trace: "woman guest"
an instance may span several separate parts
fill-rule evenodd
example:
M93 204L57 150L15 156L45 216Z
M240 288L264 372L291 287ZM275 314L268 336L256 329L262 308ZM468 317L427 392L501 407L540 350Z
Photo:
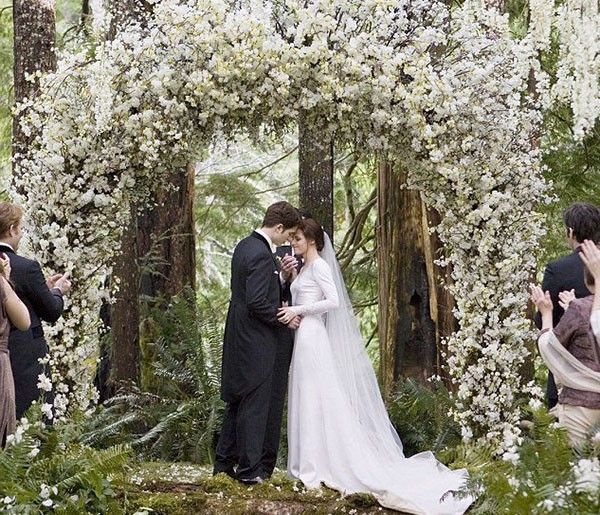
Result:
M561 295L561 300L567 311L553 330L553 305L548 291L544 292L539 286L532 287L531 296L540 313L542 320L542 328L538 341L540 353L546 364L557 380L559 387L559 399L556 412L560 425L566 428L571 446L579 446L585 442L591 428L600 422L600 351L591 323L596 316L600 322L600 292L596 296L596 283L600 284L600 253L593 242L584 241L580 255L585 264L584 277L586 286L592 294L582 298L571 300L573 295L565 291ZM598 324L597 334L600 335L600 323ZM597 314L592 316L593 305Z
M27 331L30 326L30 316L27 308L15 293L9 281L10 277L10 261L4 254L0 252L0 373L0 442L4 448L7 436L14 432L16 423L15 408L15 394L14 383L9 356L8 345L8 340L11 324L21 331Z

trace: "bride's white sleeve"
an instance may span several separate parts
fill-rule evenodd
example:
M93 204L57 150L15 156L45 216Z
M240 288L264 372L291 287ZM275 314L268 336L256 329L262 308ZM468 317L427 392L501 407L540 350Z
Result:
M339 305L339 299L338 294L329 265L324 260L320 259L312 263L312 269L313 277L323 292L324 299L313 303L296 306L292 306L292 311L298 315L312 315L324 313L336 309Z
M590 322L594 336L598 339L600 339L600 310L595 310L591 312L590 321Z

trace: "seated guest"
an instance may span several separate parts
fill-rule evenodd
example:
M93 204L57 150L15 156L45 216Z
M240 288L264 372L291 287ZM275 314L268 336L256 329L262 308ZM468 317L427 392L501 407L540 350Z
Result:
M61 315L64 307L63 296L72 288L67 274L57 274L45 280L39 262L18 255L17 251L22 237L22 209L17 205L6 202L0 202L0 251L6 254L10 260L11 268L11 279L16 294L27 307L31 320L31 328L24 331L17 327L11 329L8 345L15 386L16 414L18 420L34 401L40 398L41 393L38 387L38 377L43 373L50 377L49 369L40 363L40 359L47 355L49 350L43 334L42 320L51 323L56 322ZM45 402L52 402L50 395Z
M541 356L555 378L559 389L557 412L560 425L566 428L571 446L579 446L584 443L591 428L600 422L600 351L590 323L595 295L591 295L565 302L566 296L562 296L566 310L558 324L553 328L553 303L548 291L543 291L541 287L536 286L532 288L532 300L536 305L541 316L542 330L537 340ZM595 293L597 281L600 285L600 255L594 243L587 241L581 248L581 259L588 262L597 254L598 260L597 267L584 267L584 282L589 291ZM598 310L600 310L600 299L598 299Z
M9 281L11 269L10 262L4 254L0 254L0 443L3 448L5 444L7 436L14 432L16 423L14 382L9 358L8 341L11 325L22 331L28 330L30 325L30 318L28 310L15 293Z

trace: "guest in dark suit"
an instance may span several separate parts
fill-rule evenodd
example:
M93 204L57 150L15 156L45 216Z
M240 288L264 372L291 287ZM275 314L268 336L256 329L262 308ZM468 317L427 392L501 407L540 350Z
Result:
M224 472L245 483L251 484L261 482L272 473L263 464L263 451L267 432L274 429L268 425L274 389L281 388L280 374L283 370L274 370L283 326L277 319L277 312L282 303L282 281L279 263L275 256L275 247L289 240L300 220L297 210L287 202L279 202L270 206L265 215L262 227L238 243L233 254L231 270L231 298L226 322L223 349L221 397L228 404L217 447L214 473ZM295 320L288 326L293 329L297 327L299 320ZM271 412L271 423L275 416Z
M559 294L564 291L574 291L575 298L581 298L591 295L584 282L584 265L579 256L580 246L585 239L598 243L600 239L600 209L594 205L587 203L575 203L564 212L563 219L566 231L567 241L573 252L547 264L541 287L543 291L549 291L553 307L553 325L557 326L564 312L559 302ZM549 371L547 384L546 399L549 410L558 404L558 391L552 375ZM541 329L541 318L539 312L535 319L537 327Z
M17 251L22 237L22 209L17 205L4 202L0 204L0 250L10 259L11 277L15 292L28 309L31 321L30 329L22 331L15 327L11 328L8 345L15 388L16 416L18 420L43 392L46 402L52 402L52 396L38 389L38 376L43 373L50 378L50 372L47 366L40 364L39 360L47 355L48 349L41 322L55 323L63 312L63 297L70 289L71 285L67 274L57 274L45 280L39 262L18 255Z

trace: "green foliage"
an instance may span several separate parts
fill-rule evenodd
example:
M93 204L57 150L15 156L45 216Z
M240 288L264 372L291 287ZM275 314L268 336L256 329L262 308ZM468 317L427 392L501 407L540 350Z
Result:
M143 356L142 387L124 386L118 395L108 401L105 406L91 422L91 428L86 441L98 445L107 445L125 441L147 457L203 463L213 460L213 435L220 422L222 406L219 396L220 376L221 332L207 306L199 313L193 292L189 291L179 297L173 298L166 309L160 304L150 309L143 324L143 332L146 336L142 348Z
M448 414L454 403L444 384L439 380L426 385L412 379L405 379L398 383L396 392L389 408L390 417L402 440L405 454L409 456L422 451L433 451L436 455L445 449L459 444L461 440L460 427Z
M455 465L468 464L473 479L472 484L474 490L483 493L470 512L474 514L497 514L524 515L540 513L576 513L580 515L600 512L600 478L592 476L595 484L582 485L574 471L574 464L581 458L595 458L599 453L590 446L578 456L569 447L565 431L556 427L555 420L544 409L533 414L533 423L529 433L524 438L516 462L495 458L492 453L492 449L472 446L460 446L454 450Z
M105 450L95 450L81 443L82 417L51 427L40 425L40 410L33 409L29 411L30 420L24 431L18 430L16 441L0 452L0 511L25 514L53 512L63 514L98 513L121 513L122 509L115 492L115 487L121 484L130 452L125 446L112 447Z

